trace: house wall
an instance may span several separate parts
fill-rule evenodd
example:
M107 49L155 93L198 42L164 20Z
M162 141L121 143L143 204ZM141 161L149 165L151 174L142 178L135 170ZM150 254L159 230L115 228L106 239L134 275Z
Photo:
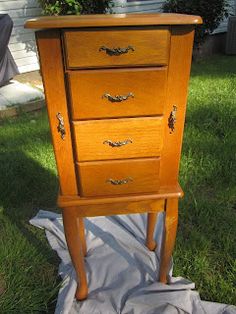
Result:
M165 1L166 0L161 0L157 1L153 0L147 1L133 1L119 0L114 2L116 3L114 8L117 13L127 13L134 12L139 13L144 12L148 13L155 12L160 12L161 10L162 5ZM213 33L215 34L218 33L227 32L227 23L228 19L224 19L219 26ZM228 0L230 14L235 15L236 15L236 0Z
M10 41L9 47L21 73L37 70L39 68L33 31L23 27L25 20L41 15L41 8L39 8L38 0L0 0L0 13L6 13L10 15L14 23L14 27ZM139 13L143 12L147 13L154 12L160 12L163 0L155 1L157 0L133 1L119 0L113 2L115 3L114 10L115 13L127 13L134 12ZM214 33L227 32L227 20L226 19ZM231 6L231 10L235 13L236 4L236 0L229 0Z
M113 10L117 13L128 13L132 12L141 13L150 13L159 12L161 11L161 7L165 0L160 0L158 1L154 0L146 1L148 0L142 1L135 1L117 0L119 1L114 1L115 4Z
M36 52L36 47L34 37L34 33L32 30L26 29L25 30L23 26L25 21L29 18L41 15L41 8L39 8L38 0L0 0L0 13L7 13L12 18L14 25L11 38L10 39L9 48L14 58L21 73L27 72L35 70L39 68Z

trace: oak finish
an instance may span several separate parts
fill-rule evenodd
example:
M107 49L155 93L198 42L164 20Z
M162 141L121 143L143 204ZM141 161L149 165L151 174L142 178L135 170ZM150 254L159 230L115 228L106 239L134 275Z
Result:
M163 119L160 117L149 117L145 118L110 119L102 120L85 121L77 122L73 122L76 151L77 151L76 158L79 161L100 160L128 158L143 157L159 156L162 148L163 138ZM131 140L127 144L119 147L113 147L104 142L111 140L113 142Z
M157 212L151 213L149 212L147 216L147 230L146 245L150 251L154 251L155 250L157 245L155 240L154 239L154 233L156 225L157 216Z
M166 65L168 61L170 33L168 27L162 28L159 28L152 29L129 29L123 30L105 29L99 29L95 31L91 30L73 31L66 31L64 34L64 38L66 61L68 69L77 68L111 67L124 66L135 66L146 65L148 60L148 65ZM128 51L119 55L113 55L107 54L105 50L101 50L102 47L106 47L111 49L116 48L124 48L131 47Z
M57 203L59 207L82 206L87 206L89 213L90 205L110 204L114 204L118 202L122 203L131 202L140 202L150 200L161 200L169 198L181 198L185 195L178 183L176 187L166 187L164 188L160 187L157 193L135 194L115 196L109 197L111 196L101 197L91 197L93 198L82 197L78 195L76 196L64 196L59 193L58 196ZM93 215L88 215L91 216Z
M114 203L105 203L85 205L76 205L77 210L76 213L77 217L85 217L104 216L119 215L123 215L128 213L137 214L142 214L151 213L162 212L165 205L165 199L159 199L136 201L128 200L125 202L120 202L118 198Z
M162 256L161 261L159 279L162 283L167 283L169 278L168 279L166 274L167 274L170 266L170 262L175 242L177 228L178 220L178 199L167 199L166 201L165 208L165 212L166 218L165 216L164 235L161 256Z
M52 30L49 32L44 31L36 33L36 38L40 60L40 64L43 82L48 114L52 138L60 185L60 191L62 195L77 195L78 193L75 171L73 160L74 162L71 136L65 87L63 63L61 51L60 31L56 30ZM57 128L59 123L56 116L59 112L63 116L66 133L64 140L62 140Z
M156 115L162 115L166 102L167 72L167 67L158 67L152 68L148 68L122 69L112 70L114 69L100 70L71 71L67 72L71 104L71 112L73 120L79 120L105 118L127 117L144 116L148 114L149 116ZM114 97L119 94L125 96L131 93L134 95L122 101L112 101L105 97L104 94L109 94Z
M36 34L53 143L60 184L60 189L57 203L62 209L65 234L71 258L77 275L78 283L76 297L79 301L87 297L88 290L84 259L87 254L83 217L138 213L147 213L147 228L146 245L151 251L156 249L154 235L157 213L164 212L165 216L163 241L161 249L159 279L163 283L169 282L167 276L175 241L178 218L178 199L184 195L178 183L178 176L186 107L188 81L190 70L194 30L194 25L202 22L201 18L196 16L173 14L122 14L116 15L42 17L25 22L27 28L44 28ZM118 55L109 55L101 46L118 49ZM58 116L62 119L60 130ZM133 47L123 52L129 45Z
M194 31L191 26L186 26L179 28L172 28L170 58L168 76L167 99L167 104L165 108L164 121L168 121L170 113L173 109L173 105L177 105L175 131L170 133L170 129L167 126L164 130L163 140L165 144L162 151L162 160L160 170L160 174L161 186L174 186L178 183L179 164L180 160L182 143L187 97L187 90L190 71Z
M97 27L132 26L169 25L191 25L202 24L202 19L198 16L179 14L156 13L154 14L144 14L143 13L141 17L140 14L106 14L108 15L100 14L92 15L70 16L43 16L31 19L26 22L25 27L35 29L51 29L55 28L59 29L72 28Z
M159 188L159 170L160 162L159 158L144 159L122 160L117 161L89 162L82 162L78 164L78 170L80 179L81 191L81 196L87 197L88 196L95 196L127 194L136 193L157 192ZM118 180L122 181L127 180L122 184L112 184ZM92 176L93 180L90 180ZM108 181L112 179L114 181Z
M76 298L80 300L86 299L88 292L86 273L85 268L84 255L86 248L84 239L84 235L81 238L81 234L84 234L84 231L83 218L77 217L77 207L70 207L68 208L63 208L62 211L64 230L65 235L72 262L74 266L78 280L79 285L76 291Z

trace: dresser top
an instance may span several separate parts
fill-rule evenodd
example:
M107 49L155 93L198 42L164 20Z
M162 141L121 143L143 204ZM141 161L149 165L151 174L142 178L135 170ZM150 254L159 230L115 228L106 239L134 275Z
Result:
M60 28L74 28L108 26L124 26L157 25L176 25L201 24L202 20L200 16L186 15L182 14L160 13L154 14L107 14L83 15L77 16L73 15L61 16L44 16L28 20L25 24L25 28L41 29Z

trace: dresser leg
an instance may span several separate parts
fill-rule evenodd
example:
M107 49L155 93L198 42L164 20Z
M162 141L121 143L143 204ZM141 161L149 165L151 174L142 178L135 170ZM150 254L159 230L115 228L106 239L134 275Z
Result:
M167 272L168 272L172 254L175 243L176 235L178 220L178 199L167 199L166 202L165 216L164 233L161 256L160 273L160 282L165 283L167 282Z
M154 232L156 224L157 214L158 213L148 213L147 216L147 229L146 246L147 246L149 250L154 251L156 247L156 241L154 239Z
M85 234L84 219L80 217L78 218L79 224L79 235L82 246L83 254L85 257L87 254L87 250L86 241Z
M85 243L85 239L84 235L82 231L84 231L83 220L82 218L78 218L76 214L76 207L70 207L62 209L63 218L64 230L68 248L71 258L73 264L75 269L78 280L78 284L75 296L77 300L82 300L87 298L88 291L86 275L85 269L84 256L83 252L85 252L86 248Z

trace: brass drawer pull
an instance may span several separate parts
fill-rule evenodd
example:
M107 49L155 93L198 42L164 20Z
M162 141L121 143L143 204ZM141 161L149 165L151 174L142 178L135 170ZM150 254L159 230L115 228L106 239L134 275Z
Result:
M109 48L105 46L101 46L99 49L99 51L104 51L110 56L119 56L119 55L128 53L129 50L134 51L135 49L131 46L130 45L124 48L119 47L115 48Z
M121 185L126 184L134 180L130 177L129 177L121 180L115 180L111 178L106 181L107 183L111 183L113 185Z
M126 100L130 97L134 98L134 94L130 92L131 93L129 93L126 95L117 95L113 96L107 93L102 96L102 98L106 98L111 102L121 102Z
M112 142L114 141L108 140L104 141L103 144L107 144L112 147L120 147L126 145L133 142L131 141L133 140L128 139L123 141L118 141Z
M59 111L56 115L57 118L59 122L57 128L58 131L61 135L61 137L64 141L66 133L65 128L64 121L63 117Z

